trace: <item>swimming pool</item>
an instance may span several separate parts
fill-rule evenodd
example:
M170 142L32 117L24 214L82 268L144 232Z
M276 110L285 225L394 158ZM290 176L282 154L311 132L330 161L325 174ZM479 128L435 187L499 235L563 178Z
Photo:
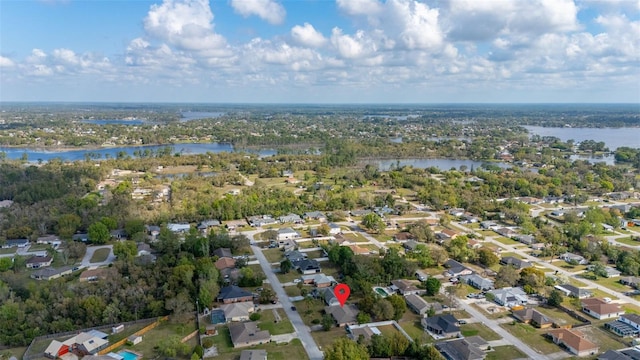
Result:
M140 358L141 357L137 354L129 351L124 350L119 352L118 351L118 355L122 356L123 360L136 360Z
M374 291L378 294L382 296L384 298L385 298L391 295L383 288L381 287L374 287Z

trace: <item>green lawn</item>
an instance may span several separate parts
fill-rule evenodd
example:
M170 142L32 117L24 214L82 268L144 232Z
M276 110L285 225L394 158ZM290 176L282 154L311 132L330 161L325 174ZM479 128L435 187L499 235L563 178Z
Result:
M553 321L561 325L570 324L575 325L580 324L580 321L570 316L569 314L554 307L548 307L540 306L535 309L547 316Z
M267 310L261 311L261 317L258 325L261 330L268 330L271 335L278 335L282 334L293 333L294 329L291 323L286 316L282 309L276 309L279 315L281 320L276 323L274 315L272 310Z
M615 241L626 245L635 246L640 245L640 242L632 239L631 235L630 237L627 237L615 239Z
M47 244L35 244L29 247L29 249L30 253L32 251L41 251L49 249L51 246Z
M196 330L195 323L183 324L164 322L164 323L146 333L143 337L143 341L135 346L124 345L123 349L131 349L137 352L144 354L144 358L156 358L157 354L155 348L160 342L171 336L178 336L181 338ZM195 337L188 342L192 349L197 343L197 339ZM190 354L181 358L190 359Z
M298 271L294 270L289 271L291 272L285 274L277 273L278 280L282 283L293 282L293 280L298 279L302 276L301 275Z
M26 351L27 347L18 347L16 348L11 348L3 350L0 350L0 359L8 359L12 356L14 356L19 359L22 359L23 356Z
M16 253L16 248L0 248L0 254L12 254Z
M271 249L267 249L263 250L263 253L266 258L270 263L281 262L284 258L284 254L282 250L278 248L273 248Z
M508 245L515 245L519 244L519 242L502 236L497 236L499 237L494 237L495 240L503 244Z
M305 252L305 253L309 259L315 259L319 258L324 257L324 254L322 250L315 250L313 251Z
M561 348L543 336L546 330L539 330L530 325L520 323L510 324L512 323L500 325L506 330L527 344L535 350L539 351L544 354L548 354L561 351Z
M324 301L319 299L304 299L306 300L296 303L297 310L302 318L304 323L308 326L313 326L312 321L315 319L321 320L325 305Z
M300 289L296 286L288 286L284 288L286 293L289 297L294 297L302 295Z
M462 335L466 337L469 336L473 336L477 335L488 341L501 339L501 337L496 333L488 327L483 324L479 323L470 323L460 326Z
M512 345L508 345L504 346L493 347L493 351L488 352L487 355L486 360L505 360L525 358L528 356Z
M334 343L336 339L346 336L346 332L345 328L335 327L328 331L319 330L321 331L315 331L311 333L314 339L321 350Z
M111 249L107 248L103 248L96 250L90 260L90 263L97 263L105 261L108 257L111 251Z

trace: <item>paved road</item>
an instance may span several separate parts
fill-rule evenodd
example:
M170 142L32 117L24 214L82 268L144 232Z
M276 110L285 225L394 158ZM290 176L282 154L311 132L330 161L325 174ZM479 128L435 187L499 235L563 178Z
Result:
M458 301L461 307L473 317L473 318L478 319L503 338L509 344L513 345L528 356L529 358L539 360L552 360L549 357L536 351L501 327L497 321L486 317L483 313L464 301Z
M94 267L107 266L115 261L116 258L113 252L113 245L104 245L102 246L91 246L87 247L85 256L82 261L82 268ZM93 256L94 252L99 249L104 249L102 248L106 248L110 249L110 253L105 261L96 263L91 263L90 261Z
M290 301L279 280L273 271L269 263L259 247L253 245L252 248L255 255L259 262L262 269L277 295L279 300L282 304L283 308L287 315L300 339L305 350L311 360L321 360L325 357L322 352L318 347L311 335L309 327L305 325L300 316L296 311L290 310L293 305Z

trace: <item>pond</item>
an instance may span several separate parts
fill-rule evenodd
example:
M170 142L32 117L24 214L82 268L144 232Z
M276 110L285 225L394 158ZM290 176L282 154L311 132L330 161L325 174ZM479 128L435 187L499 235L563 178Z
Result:
M501 162L486 162L463 159L443 159L394 159L372 160L368 160L363 163L368 164L376 165L380 170L385 171L396 167L411 166L415 168L425 169L431 167L435 167L441 170L460 169L461 166L465 166L469 170L472 168L479 168L486 164L497 166L504 169L511 168L512 164Z
M608 128L563 128L551 127L529 126L524 126L532 135L549 136L553 136L558 138L564 142L571 140L578 142L589 140L593 140L597 142L602 141L612 152L619 147L625 147L640 148L640 127Z

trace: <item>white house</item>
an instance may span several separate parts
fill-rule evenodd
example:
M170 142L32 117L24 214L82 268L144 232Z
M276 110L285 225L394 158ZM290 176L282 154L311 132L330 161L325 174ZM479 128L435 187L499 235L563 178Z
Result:
M340 226L334 223L330 223L328 224L330 231L329 229L329 234L332 235L336 235L340 233L341 231L341 230Z
M189 231L190 229L190 224L186 223L168 223L167 225L167 229L175 233L185 233Z
M281 241L291 239L297 239L301 237L300 233L299 233L291 228L286 227L288 228L282 228L277 231L277 235L278 241Z

